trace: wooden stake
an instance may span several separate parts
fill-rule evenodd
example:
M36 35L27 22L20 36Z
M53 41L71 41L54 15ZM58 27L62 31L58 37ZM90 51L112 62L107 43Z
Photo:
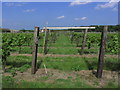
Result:
M101 78L102 76L103 69L104 61L104 55L105 51L106 43L107 34L108 26L104 26L104 28L101 35L101 40L99 54L98 62L97 73L97 78Z
M34 74L35 74L37 68L36 63L37 65L37 55L38 45L38 41L39 31L39 27L35 27L34 32L33 46L32 57L32 66L31 73Z
M82 44L81 51L81 55L84 53L84 49L86 40L87 34L88 29L87 28L84 32L84 34Z
M44 40L43 51L44 55L47 54L47 48L48 36L48 31L49 30L45 29L45 35Z
M46 75L47 73L47 71L46 66L47 65L43 64L45 69Z

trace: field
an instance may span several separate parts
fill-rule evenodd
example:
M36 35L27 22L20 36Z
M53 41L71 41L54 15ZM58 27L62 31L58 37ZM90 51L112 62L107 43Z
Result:
M5 65L6 70L3 74L3 80L2 82L3 88L117 88L118 86L118 72L120 69L119 67L120 63L118 63L118 47L119 49L118 40L118 33L116 32L111 32L113 33L108 32L107 37L104 65L103 76L102 78L96 78L96 71L98 62L98 58L100 45L101 32L88 32L84 51L83 55L79 54L81 53L81 49L83 37L83 32L51 32L48 37L47 50L47 54L45 55L44 56L43 51L44 33L40 33L39 35L38 48L37 71L35 75L31 75L32 50L33 40L33 33L3 33L3 58L5 58L6 62L6 67ZM46 66L46 71L45 69Z

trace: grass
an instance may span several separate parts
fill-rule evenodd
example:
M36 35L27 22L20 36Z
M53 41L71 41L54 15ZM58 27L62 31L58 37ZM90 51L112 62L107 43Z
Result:
M60 78L62 79L55 79L52 83L46 82L51 76L45 76L41 78L40 78L36 81L30 82L26 81L22 81L18 82L19 81L10 76L3 76L3 88L89 88L94 87L89 85L78 76L73 80L73 76L72 78L71 76L66 79ZM37 67L40 68L44 68L43 63L45 63L46 67L50 69L56 69L58 70L67 72L85 70L96 70L97 68L97 66L98 58L94 57L90 58L84 57L74 57L68 56L70 57L38 57ZM75 44L71 44L69 38L62 34L61 33L60 37L57 37L57 39L56 43L50 43L49 41L48 46L48 54L78 54L82 51L78 48L74 48L77 46ZM11 56L7 58L7 72L11 73L13 77L14 76L16 75L16 71L24 72L29 68L31 67L32 56ZM106 70L116 71L120 70L120 66L119 68L120 63L118 63L118 59L117 58L113 58L105 57L105 61L104 68ZM98 54L98 50L99 48L97 47L99 46L95 45L95 48L98 48L98 49L86 49L84 50L84 54ZM21 47L21 54L31 54L32 50L30 47ZM117 84L113 82L109 81L105 87L108 88L116 88L117 86ZM14 47L12 52L15 53L19 51L19 47ZM42 47L39 47L38 49L38 53L42 53ZM43 40L42 38L41 42L39 39L39 46L42 46ZM99 82L95 82L96 87L98 83ZM57 47L55 48L49 48L50 47ZM109 53L105 53L107 54L111 54L110 51ZM43 61L43 62L41 65L41 61ZM81 46L80 43L79 46Z
M82 80L82 78L77 75L74 80L72 77L69 77L66 79L61 78L57 79L53 79L52 82L50 82L46 81L51 79L48 79L52 76L45 76L41 77L35 81L28 81L22 80L18 81L18 80L10 76L3 76L2 80L3 80L2 86L4 87L2 88L97 88L95 87L99 86L99 84L98 80L96 81L92 84L90 84L86 83L86 80ZM106 85L105 83L103 88L118 88L118 84L115 82L109 81L107 81Z
M75 80L67 79L55 79L52 83L44 82L45 81L41 82L41 80L38 80L34 82L35 81L31 82L25 81L24 80L19 82L17 82L17 80L10 76L4 76L3 79L3 84L2 82L3 88L91 88L92 86L86 84L85 82L81 81L79 77L78 76Z
M75 48L77 47L54 47L56 48L52 47L54 48L47 47L48 51L47 54L64 54L68 55L73 54L75 55L80 54L81 50L81 47ZM90 49L86 49L85 47L84 51L84 54L98 54L99 53L99 49L97 46L96 49L92 48ZM27 46L28 47L24 46L20 48L22 49L21 50L20 54L32 54L32 49L31 48ZM12 51L12 53L19 53L19 47L14 47ZM38 48L38 53L43 53L43 48L41 47ZM107 52L106 51L106 55L115 55L113 53Z
M49 57L41 58L43 57L38 57L38 67L43 68L43 64L40 65L42 59L45 64L46 64L47 68L57 69L59 70L68 71L72 71L87 70L92 70L97 68L97 64L98 60L96 57L91 58L81 57L77 58L79 57ZM28 68L32 65L31 64L32 57L28 56L10 56L7 61L7 66L8 66L12 67L10 69L14 67L15 68L21 68L22 70L22 67L24 72L24 68ZM116 58L105 58L105 62L104 69L109 70L115 71L120 70L119 66L120 64L119 62L118 64L118 59ZM29 66L24 66L27 64Z
M49 49L48 54L67 54L65 55L70 54L78 54L78 50L75 48L57 48L55 49Z
M107 85L106 84L105 88L118 88L118 84L116 83L111 82L113 81L109 81Z
M62 79L56 79L52 82L46 82L51 76L47 75L49 76L45 76L41 77L35 81L19 81L10 76L3 76L3 88L36 88L91 88L95 87L100 84L96 83L92 86L87 84L86 81L82 81L80 76L78 75L77 74L74 80L71 76L66 79L60 78ZM56 69L62 71L68 72L72 71L89 70L93 70L97 68L97 58L93 57L95 58L77 57L49 57L41 58L43 57L38 57L38 66L39 64L41 69L42 67L43 69L43 64L40 65L39 63L41 60L44 60L45 65L46 63L47 68ZM30 56L10 56L7 60L7 66L12 67L8 69L8 72L15 74L16 71L24 72L29 68L31 67L31 63L32 57ZM105 62L104 69L109 70L116 70L120 69L118 66L120 65L117 61L117 58L105 58ZM109 88L116 88L117 86L117 84L113 82L108 82L108 84L104 87ZM109 64L110 63L112 64ZM12 70L14 71L11 71Z
M14 77L8 76L3 76L2 79L2 88L12 88L16 87L16 84L14 79L12 78Z

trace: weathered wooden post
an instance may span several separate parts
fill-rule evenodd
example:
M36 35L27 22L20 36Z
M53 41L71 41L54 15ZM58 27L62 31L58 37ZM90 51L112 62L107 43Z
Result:
M47 48L48 36L48 29L45 29L45 33L44 40L43 51L44 55L47 54Z
M51 36L51 30L49 28L49 33Z
M106 42L107 34L108 26L104 26L104 28L101 35L101 40L99 54L98 61L97 74L97 78L101 78L102 76L103 69L104 61L104 56L105 52Z
M73 38L74 36L73 35L74 31L71 31L70 40L72 44L73 42Z
M34 30L34 37L33 41L34 39L33 43L33 47L32 50L33 48L32 55L32 66L31 73L34 74L35 74L37 67L36 63L37 65L37 57L38 45L38 41L39 31L39 27L35 27Z
M87 28L84 32L84 34L82 43L81 52L81 56L84 52L84 49L86 41L87 33L88 29Z

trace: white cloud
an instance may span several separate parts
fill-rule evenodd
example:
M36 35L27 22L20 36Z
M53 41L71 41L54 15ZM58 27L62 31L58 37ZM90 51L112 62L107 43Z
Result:
M98 4L95 8L95 9L108 8L112 8L112 9L117 7L118 2L117 1L119 0L111 0L107 3L103 4Z
M80 20L86 20L87 18L88 17L84 17L80 18L75 18L73 19L77 21Z
M62 16L57 17L57 19L62 19L66 17L64 15Z
M83 20L87 19L87 17L82 17L81 20Z
M86 2L81 2L80 0L76 0L72 2L71 1L70 6L72 6L84 4L86 4L90 2L90 0L84 1Z
M14 3L6 3L3 5L10 7L14 5Z
M74 18L74 20L75 20L77 21L82 19L78 18Z
M28 9L24 10L24 12L34 12L36 10L34 9Z
M26 3L15 3L11 2L7 2L3 4L8 7L17 6L22 6Z

